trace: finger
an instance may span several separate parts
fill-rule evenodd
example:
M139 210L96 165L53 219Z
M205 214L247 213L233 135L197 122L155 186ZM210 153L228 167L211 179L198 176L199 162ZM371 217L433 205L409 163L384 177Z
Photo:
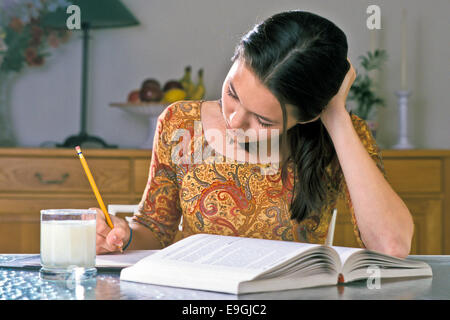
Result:
M109 252L113 252L120 251L120 249L117 244L116 244L110 240L108 242L107 238L103 238L102 236L98 236L100 237L99 246L102 247Z
M112 251L108 245L106 245L106 238L103 236L99 234L97 234L96 237L96 250L97 254L108 253L112 252L114 251L114 247Z
M105 254L110 253L112 252L103 247L99 245L96 245L96 254Z
M347 56L347 60L350 66L349 71L352 69L354 69L354 68L351 62Z
M111 230L111 229L107 224L103 213L100 209L96 208L93 208L97 211L96 220L96 224L97 224L96 228L96 232L106 237L107 235Z
M97 224L96 231L99 235L100 234L106 238L108 234L111 230L109 226L103 221L104 222L98 222L97 220Z
M110 232L106 238L106 243L108 243L108 245L118 247L122 247L124 243L123 242L124 238L124 234L123 233L120 229L116 228Z
M105 254L117 252L120 251L116 248L112 250L111 251L109 247L107 247L100 245L96 245L96 253L99 254Z
M106 241L105 237L102 236L98 234L96 236L96 254L102 254L112 252L106 248L105 248L104 244Z
M102 235L97 233L96 238L96 252L100 254L105 253L110 253L115 252L122 251L121 248L123 245L123 241L121 242L118 241L119 246L113 243L109 243L106 241L106 237Z
M96 244L99 245L103 245L104 242L106 242L106 237L105 237L102 235L97 233L96 236Z
M121 228L120 227L116 227L108 234L106 238L106 244L107 242L108 246L115 247L123 247L124 243L124 239L126 235L125 231Z

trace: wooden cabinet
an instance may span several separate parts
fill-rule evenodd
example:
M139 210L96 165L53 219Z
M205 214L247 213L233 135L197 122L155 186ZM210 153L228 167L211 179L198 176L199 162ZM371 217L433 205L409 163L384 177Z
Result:
M411 254L450 254L450 150L382 150L382 156L388 181L409 209L413 217L415 227L411 250ZM348 246L357 246L350 218L350 214L342 200L338 204L338 215L335 234L335 245Z
M80 208L99 207L75 150L67 149L0 148L0 253L38 253L40 240L40 210L54 208ZM85 149L83 151L105 204L137 204L140 200L146 185L151 156L151 150L103 150Z
M39 229L40 210L48 208L86 208L98 206L80 162L73 149L0 148L0 253L39 253ZM405 202L413 216L415 225L411 254L450 254L450 150L383 150L382 155L388 180L393 188ZM140 202L147 180L152 150L128 150L84 149L84 153L95 180L106 204L136 204ZM338 205L338 214L334 244L344 246L357 246L349 213L344 202L340 201Z

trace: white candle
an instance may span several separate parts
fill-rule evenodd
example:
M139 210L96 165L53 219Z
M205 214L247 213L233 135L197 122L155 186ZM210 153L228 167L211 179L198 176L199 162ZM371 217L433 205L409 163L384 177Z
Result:
M404 7L402 11L401 27L402 31L401 36L402 49L401 56L401 89L403 90L407 90L407 54L406 33L406 10Z
M377 29L374 29L370 30L370 51L372 54L376 50L378 45L377 42ZM375 87L376 86L378 81L378 73L379 73L378 69L374 69L369 72L370 76L374 82Z
M376 29L372 29L370 32L370 51L373 53L376 49L377 45L376 36Z

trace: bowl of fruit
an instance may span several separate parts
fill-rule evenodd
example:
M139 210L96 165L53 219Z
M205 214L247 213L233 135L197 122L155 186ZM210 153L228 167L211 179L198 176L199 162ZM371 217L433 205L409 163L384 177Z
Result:
M110 106L118 108L123 111L141 116L147 116L149 121L148 138L140 147L144 149L151 149L153 146L153 139L155 132L158 116L172 103L183 100L200 100L204 98L205 94L205 88L203 82L203 69L198 69L198 79L196 85L191 79L191 66L186 66L183 77L179 80L175 79L171 79L165 82L163 86L156 78L148 78L143 81L139 89L134 89L128 93L126 102L110 103Z

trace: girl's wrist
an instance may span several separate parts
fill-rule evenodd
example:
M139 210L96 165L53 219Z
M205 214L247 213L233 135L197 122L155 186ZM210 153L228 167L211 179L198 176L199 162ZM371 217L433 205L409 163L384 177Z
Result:
M132 230L130 226L129 225L128 223L129 233L128 242L126 243L122 249L124 251L128 248L131 243L132 239Z
M335 126L340 126L349 120L350 120L351 123L351 118L349 112L344 108L336 110L330 110L325 114L321 115L321 119L323 123L330 135L334 132L331 131L335 130Z

